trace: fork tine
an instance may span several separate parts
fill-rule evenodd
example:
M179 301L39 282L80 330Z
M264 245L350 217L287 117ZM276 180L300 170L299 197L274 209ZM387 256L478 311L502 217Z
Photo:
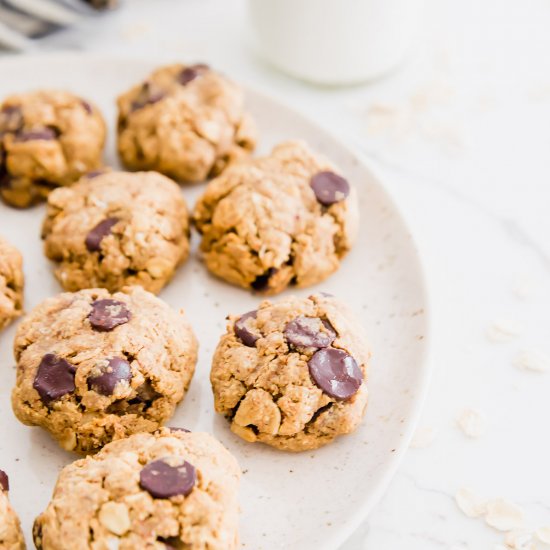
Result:
M5 24L0 21L0 44L11 49L16 50L29 50L34 49L35 45L33 41L25 36L11 29Z
M18 10L29 14L39 19L61 26L69 26L75 24L81 17L73 11L51 0L4 0L4 3L9 5Z

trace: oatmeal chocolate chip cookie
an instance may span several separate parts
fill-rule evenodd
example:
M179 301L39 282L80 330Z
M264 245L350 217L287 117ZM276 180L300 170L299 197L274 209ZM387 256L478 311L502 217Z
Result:
M33 531L36 548L43 550L161 550L175 549L210 550L234 550L238 548L238 491L240 472L236 459L215 439L207 433L192 433L164 429L154 434L138 434L124 440L111 443L94 456L79 460L61 470L49 507L36 519Z
M216 410L230 421L232 431L249 442L259 441L287 451L300 451L314 449L331 442L336 436L354 431L360 423L367 404L367 363L370 354L359 324L348 308L328 295L316 294L304 299L292 297L274 304L265 300L257 310L229 318L227 333L221 338L213 358L211 378Z
M87 453L96 451L108 442L139 432L153 432L171 417L177 404L183 399L193 374L197 356L197 342L190 326L181 313L176 313L158 298L139 287L131 287L112 295L104 289L91 289L73 293L64 293L45 301L31 312L18 327L14 348L17 365L17 377L12 399L13 410L22 423L44 427L55 437L64 449Z
M204 194L195 207L194 222L202 237L201 247L207 267L214 274L234 284L269 294L278 293L291 284L303 287L322 281L338 269L341 260L351 247L356 237L359 217L356 191L326 160L314 155L302 142L287 142L275 147L270 156L241 162L231 166L219 177L209 183Z
M118 150L123 163L127 168L141 170L156 170L180 181L203 181L209 176L220 172L230 161L245 155L254 149L256 138L255 126L249 115L244 112L244 98L242 90L233 83L204 64L188 65L175 64L161 68L152 73L146 81L132 88L118 99Z
M8 97L0 106L0 195L7 204L22 208L44 200L53 188L71 184L85 173L102 165L102 155L106 134L106 125L98 109L88 101L64 91L38 91Z
M9 479L6 473L0 469L0 548L3 550L25 550L26 547L21 529L19 518L11 506L8 498L9 484Z
M21 255L17 249L0 237L0 330L4 328L15 318L21 315L23 306L23 296L24 278L22 268L23 260Z
M85 288L102 287L114 292L128 285L139 285L157 294L172 277L177 267L187 259L189 252L189 217L186 204L176 183L164 176L155 172L132 173L112 171L83 177L79 182L68 188L60 188L51 193L48 199L47 215L43 225L43 236L46 256L59 264L55 275L65 290L74 291Z

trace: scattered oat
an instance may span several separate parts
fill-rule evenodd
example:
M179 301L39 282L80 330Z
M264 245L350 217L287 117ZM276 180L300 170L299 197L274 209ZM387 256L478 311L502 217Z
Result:
M498 530L507 531L521 529L524 523L524 515L522 510L516 505L504 499L498 499L487 501L487 512L485 516L486 523Z
M436 432L434 428L430 426L419 426L416 430L410 444L410 448L419 449L426 448L432 444L436 436Z
M485 515L486 511L486 500L475 494L469 487L463 487L458 490L455 496L455 500L457 505L464 514L469 517L479 517Z
M526 300L532 297L535 292L536 284L535 280L531 277L524 276L518 279L513 286L512 291L518 298L522 300Z
M536 372L547 372L550 368L550 357L547 355L537 350L533 349L534 350L524 350L520 352L514 360L513 364L518 368L524 370Z
M152 27L148 23L144 22L136 22L122 29L121 34L122 38L126 41L131 42L136 41L141 39L152 31Z
M494 321L488 329L486 334L488 339L493 342L505 342L521 335L522 331L522 327L516 322L510 319L500 319Z
M506 547L513 550L536 550L536 543L534 540L533 534L531 532L524 530L516 530L506 533L505 539Z
M457 418L457 424L465 435L471 438L476 438L480 437L485 433L487 426L487 420L485 414L481 411L474 409L464 409Z
M539 541L547 545L550 545L550 527L542 527L538 529L537 529L535 533L536 536Z

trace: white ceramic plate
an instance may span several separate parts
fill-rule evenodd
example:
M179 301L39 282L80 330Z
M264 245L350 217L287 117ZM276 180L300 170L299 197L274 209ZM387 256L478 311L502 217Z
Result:
M362 220L358 243L335 275L321 285L307 289L286 291L305 296L315 290L331 292L354 307L367 329L373 351L369 382L371 399L364 422L357 432L317 451L291 455L261 445L245 443L230 432L225 421L214 413L208 374L212 352L224 328L226 314L253 310L260 298L210 277L194 254L160 296L175 308L184 307L200 341L199 363L191 388L170 424L212 432L237 456L243 471L241 495L241 539L244 547L253 550L290 549L334 550L347 539L381 495L409 441L427 385L428 367L426 360L427 334L426 289L417 251L403 219L377 179L350 149L312 122L268 97L249 89L247 96L248 107L258 122L261 138L260 152L267 152L273 144L285 139L301 138L333 160L358 188ZM33 518L46 506L59 470L77 457L60 450L46 432L18 424L11 411L10 392L15 377L11 347L16 327L12 326L0 335L0 368L4 378L0 388L0 466L11 475L11 501L20 514L29 543ZM153 65L142 61L116 60L65 54L36 58L16 57L0 61L0 95L37 88L65 88L96 101L113 129L115 117L114 100L118 93L145 77ZM0 205L0 232L25 254L26 310L61 290L43 253L39 236L44 207L21 211ZM204 188L202 184L181 189L191 205ZM112 130L107 149L107 163L117 165Z

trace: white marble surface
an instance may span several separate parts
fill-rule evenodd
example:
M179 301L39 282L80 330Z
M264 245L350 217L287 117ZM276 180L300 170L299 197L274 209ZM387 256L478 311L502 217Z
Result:
M463 0L427 0L422 39L407 64L391 76L368 85L344 89L318 89L287 78L262 63L247 45L244 3L237 0L127 0L124 10L48 39L43 48L72 48L115 54L206 61L237 78L283 98L357 144L383 175L388 188L411 225L424 258L431 289L434 322L433 347L434 376L420 426L436 431L436 439L426 448L409 450L387 493L345 550L371 550L494 549L505 537L479 520L467 518L456 507L453 496L459 487L469 486L487 497L505 497L523 506L528 527L550 525L550 436L550 375L521 371L512 364L519 351L537 349L550 356L550 198L550 3L546 0ZM458 428L455 421L464 408L480 409L487 419L487 431L477 439L467 438ZM489 326L501 319L517 333L498 343L486 337Z

